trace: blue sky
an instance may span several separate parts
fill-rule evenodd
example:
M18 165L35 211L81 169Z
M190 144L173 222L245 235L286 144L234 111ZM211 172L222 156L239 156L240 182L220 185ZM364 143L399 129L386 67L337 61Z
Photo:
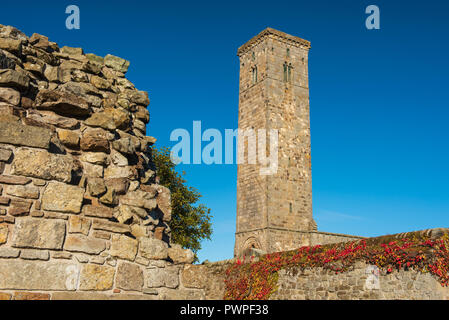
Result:
M169 139L171 131L177 128L191 129L193 120L201 120L203 128L229 129L238 127L238 67L237 48L268 26L312 41L309 64L310 82L314 214L319 230L333 232L371 236L429 228L449 226L449 150L448 146L449 92L449 40L449 2L441 0L413 1L350 0L334 1L214 1L99 1L43 1L3 2L0 14L0 24L13 25L29 35L35 32L46 35L60 45L83 47L85 51L103 55L110 53L131 60L131 66L127 76L139 89L148 91L151 97L149 134L158 138L158 146L173 146ZM204 242L199 260L219 260L233 257L236 205L236 166L189 165L180 168L187 172L187 181L204 195L202 202L212 209L214 228L213 240ZM380 7L381 13L381 30L366 30L365 25L365 8L372 3ZM81 30L65 29L65 8L72 4L79 5L81 12Z

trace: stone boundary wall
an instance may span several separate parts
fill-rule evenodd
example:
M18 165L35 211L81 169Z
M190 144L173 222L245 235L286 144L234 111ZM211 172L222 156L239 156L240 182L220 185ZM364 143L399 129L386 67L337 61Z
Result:
M449 287L443 287L433 275L414 270L395 270L391 273L382 272L376 266L368 265L364 262L358 260L350 270L337 274L333 271L319 267L302 270L299 266L295 266L280 270L276 291L269 300L449 300ZM195 266L186 267L182 273L184 286L203 289L206 299L221 299L225 293L225 271L239 259L233 259L224 261ZM418 237L428 237L432 239L438 239L449 234L449 229L440 228L396 234L370 238L364 238L367 243L387 243L398 239ZM264 253L254 249L245 251L246 257L241 262L246 263L252 260L248 257L253 256L252 262L256 262L263 257ZM346 243L352 236L329 234L333 236L343 236ZM360 240L361 237L356 237L352 240ZM195 279L193 274L199 275Z
M442 287L438 281L430 274L425 274L414 270L404 271L395 271L390 274L383 274L375 267L359 262L354 266L353 270L339 274L321 268L302 270L295 268L280 271L278 283L279 285L277 292L276 291L270 299L277 300L449 300L449 288Z
M367 238L363 237L351 235L332 233L316 231L312 231L309 233L310 239L310 245L312 246L319 245L323 245L337 243L353 241L358 240L365 239Z
M13 27L0 25L0 299L199 299L205 297L200 289L185 289L180 278L185 265L192 263L194 256L192 252L170 243L171 198L169 190L159 184L151 158L151 146L156 138L146 137L146 126L150 118L148 93L137 90L125 76L130 62L111 55L102 58L93 54L85 54L81 48L60 47L45 36L34 34L29 37Z

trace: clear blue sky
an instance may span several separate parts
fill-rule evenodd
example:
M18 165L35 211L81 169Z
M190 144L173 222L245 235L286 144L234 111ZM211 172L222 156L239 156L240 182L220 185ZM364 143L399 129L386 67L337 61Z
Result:
M99 55L114 54L132 61L127 77L140 89L150 92L151 121L147 134L157 137L159 146L172 146L168 135L176 128L191 128L193 120L201 120L204 128L237 128L238 108L238 67L237 48L268 26L312 41L309 65L310 81L314 214L320 230L324 231L371 236L428 228L449 226L449 128L448 124L449 114L449 2L441 0L413 1L374 0L368 1L345 0L341 1L199 1L97 1L2 1L0 15L0 24L13 25L30 35L34 32L44 34L61 45L78 46ZM203 243L200 259L218 260L233 257L236 205L236 166L191 166L183 166L190 185L195 186L204 195L202 202L212 209L214 228L212 241ZM379 5L381 12L381 31L368 31L365 27L365 8L371 4ZM65 28L65 7L71 4L79 5L81 12L81 30L70 31Z

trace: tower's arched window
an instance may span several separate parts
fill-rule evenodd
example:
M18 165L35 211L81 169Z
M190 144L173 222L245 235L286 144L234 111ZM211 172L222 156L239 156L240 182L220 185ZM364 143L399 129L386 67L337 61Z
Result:
M288 47L286 50L286 56L289 57L290 57L290 50Z
M253 84L257 83L258 79L257 68L257 66L256 66L252 68L252 82Z
M290 84L292 77L292 70L293 68L291 64L292 63L288 64L287 63L286 61L283 66L284 74L283 78L284 82L289 82Z

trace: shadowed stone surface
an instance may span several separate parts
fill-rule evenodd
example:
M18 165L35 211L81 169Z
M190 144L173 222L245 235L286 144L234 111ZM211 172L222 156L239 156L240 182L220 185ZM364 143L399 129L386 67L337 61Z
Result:
M50 141L51 135L51 131L45 128L26 126L19 123L9 122L0 121L0 143L7 143L20 146L34 147L39 148L48 149Z
M92 265L84 265L81 272L80 285L80 290L87 291L85 290L102 291L106 291L112 289L114 278L115 273L115 269L111 267L107 266Z

